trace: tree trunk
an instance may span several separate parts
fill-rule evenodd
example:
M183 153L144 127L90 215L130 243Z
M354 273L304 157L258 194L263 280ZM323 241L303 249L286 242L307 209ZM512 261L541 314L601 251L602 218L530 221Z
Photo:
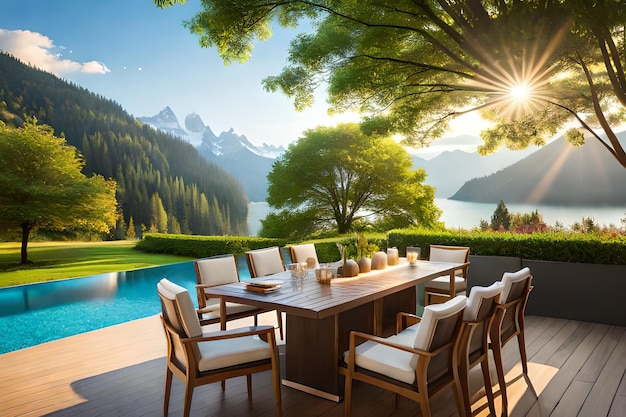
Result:
M339 221L337 225L338 231L338 233L341 234L348 233L350 230L351 223L345 222L339 223Z
M21 256L21 260L20 264L25 265L29 263L27 256L27 248L29 236L32 226L28 224L22 224L22 233Z

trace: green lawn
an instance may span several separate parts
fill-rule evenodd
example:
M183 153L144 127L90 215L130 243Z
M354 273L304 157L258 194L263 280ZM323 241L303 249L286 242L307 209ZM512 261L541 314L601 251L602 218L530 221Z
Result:
M32 264L24 266L19 265L20 257L20 242L0 242L0 287L44 281L84 276L109 272L124 271L158 265L187 261L193 258L160 254L153 254L135 250L136 241L113 241L111 242L60 242L30 243L28 247L28 257Z

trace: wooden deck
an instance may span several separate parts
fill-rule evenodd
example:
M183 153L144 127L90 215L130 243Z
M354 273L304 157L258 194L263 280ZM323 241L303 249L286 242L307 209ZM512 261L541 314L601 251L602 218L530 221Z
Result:
M162 416L165 365L165 341L159 320L156 316L0 355L0 416ZM626 417L626 328L543 317L528 317L526 333L530 378L539 398L535 398L522 375L516 344L511 342L504 350L508 384L510 416L551 417L590 416ZM253 403L247 403L245 377L227 381L226 391L222 392L219 383L197 388L193 395L192 416L275 416L270 376L267 372L253 376ZM354 389L353 416L421 416L418 405L402 398L396 410L393 394L356 382ZM343 404L321 399L283 386L283 409L285 417L343 417ZM450 417L457 415L452 393L440 397L434 403L434 417ZM169 416L182 416L182 383L174 379ZM489 415L483 394L478 390L473 408L475 417ZM275 319L275 314L271 312L261 316L265 324ZM228 326L251 324L243 319ZM496 396L496 408L500 413L500 400ZM474 374L480 382L480 372Z

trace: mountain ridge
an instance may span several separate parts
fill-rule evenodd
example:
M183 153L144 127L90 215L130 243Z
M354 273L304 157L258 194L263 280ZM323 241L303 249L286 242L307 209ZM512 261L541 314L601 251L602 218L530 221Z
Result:
M450 199L454 200L497 204L500 200L510 203L554 205L579 205L626 206L626 170L616 162L613 158L595 138L587 139L583 147L573 147L564 137L559 137L536 152L521 160L488 176L473 179L465 183ZM621 141L626 140L626 132L621 132L617 134Z
M265 144L259 147L252 144L246 136L236 134L233 128L216 135L209 126L205 125L200 115L193 113L185 116L185 129L181 128L178 119L170 107L168 105L155 116L138 118L141 122L175 135L191 143L198 143L195 147L203 158L210 162L214 163L239 180L246 192L250 201L265 201L267 194L267 175L271 171L274 160L284 152L284 147Z
M435 197L464 201L496 204L501 200L507 203L527 203L553 205L596 205L617 206L626 205L626 196L622 196L619 186L624 182L626 171L614 161L595 139L589 139L583 150L563 149L564 138L557 139L542 147L531 147L521 150L500 149L493 154L482 156L475 152L468 152L460 149L446 150L461 143L471 149L482 143L479 137L465 134L452 137L446 137L433 142L433 152L422 152L434 156L428 160L410 152L415 168L424 168L427 175L425 183L435 187ZM217 164L241 181L248 194L250 201L264 201L267 195L267 175L271 170L275 155L261 152L242 135L236 135L232 129L217 136L211 132L203 134L198 150L206 159ZM552 172L555 161L567 170L554 185L554 189L541 192L534 189L536 184L546 183L542 173ZM611 179L603 182L592 181L599 176ZM596 162L592 165L586 163L591 155ZM518 164L525 168L508 170ZM582 192L579 186L583 182L582 178L586 178ZM610 167L599 171L593 167ZM509 172L515 172L510 178Z

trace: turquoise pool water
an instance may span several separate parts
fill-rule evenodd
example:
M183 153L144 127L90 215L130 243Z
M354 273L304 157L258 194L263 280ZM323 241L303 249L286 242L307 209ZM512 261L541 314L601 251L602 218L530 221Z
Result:
M32 346L49 341L157 314L161 309L156 289L157 282L165 277L190 290L194 301L196 280L193 262L179 263L124 272L118 272L64 280L10 287L0 289L0 328L2 332L0 339L0 354ZM239 259L240 279L246 280L250 277L244 260Z

